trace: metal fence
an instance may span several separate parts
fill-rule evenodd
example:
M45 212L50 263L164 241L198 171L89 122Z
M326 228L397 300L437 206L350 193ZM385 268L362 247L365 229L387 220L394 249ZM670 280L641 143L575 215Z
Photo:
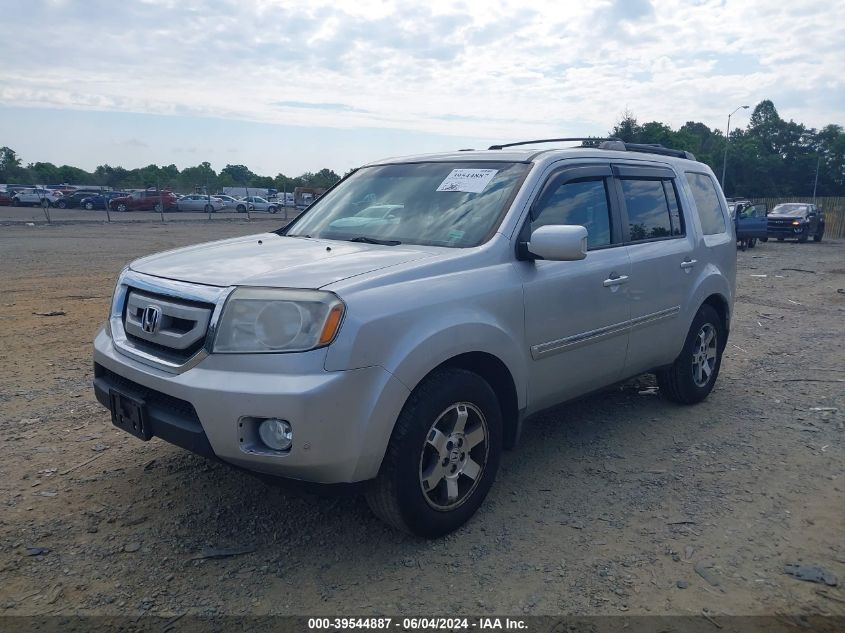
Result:
M816 198L816 204L823 212L825 219L825 237L836 238L845 238L845 196L839 196L835 197L820 197ZM776 205L781 203L796 202L808 202L811 198L803 197L781 197L777 198L755 198L751 201L758 202L767 203L770 211Z

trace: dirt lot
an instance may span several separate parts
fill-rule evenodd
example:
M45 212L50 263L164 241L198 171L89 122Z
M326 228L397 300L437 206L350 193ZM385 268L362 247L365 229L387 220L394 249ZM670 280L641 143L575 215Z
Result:
M104 317L116 274L129 259L155 250L256 231L256 224L221 222L125 225L2 226L0 234L0 614L361 614L387 613L642 614L845 614L845 344L845 293L845 242L767 243L739 255L738 296L733 330L717 388L706 402L690 409L672 405L652 393L650 376L549 413L529 424L520 448L505 455L499 477L483 509L465 528L442 540L427 543L393 532L375 519L360 498L322 499L297 496L155 440L145 444L113 428L108 415L92 398L90 343ZM783 574L784 563L818 564L840 577L838 588L804 582ZM247 548L250 552L222 559L200 558L206 548ZM62 317L32 314L61 310Z

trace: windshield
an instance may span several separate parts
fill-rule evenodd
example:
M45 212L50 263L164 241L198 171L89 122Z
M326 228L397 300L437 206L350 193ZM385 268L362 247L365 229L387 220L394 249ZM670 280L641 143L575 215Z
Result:
M457 247L471 247L482 243L498 225L509 202L531 165L520 163L492 162L433 162L384 165L362 168L324 196L287 231L286 235L327 239L403 243Z
M794 217L801 217L807 214L808 210L808 206L804 204L779 204L773 208L772 214Z

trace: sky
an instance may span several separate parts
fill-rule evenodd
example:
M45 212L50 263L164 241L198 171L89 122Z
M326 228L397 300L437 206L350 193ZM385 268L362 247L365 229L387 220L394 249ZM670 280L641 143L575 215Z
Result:
M260 175L295 175L328 167L339 172L388 156L481 147L519 139L606 134L626 111L642 122L656 120L677 127L692 119L723 130L729 111L770 98L783 116L813 127L845 122L845 2L802 0L708 0L482 1L292 0L5 0L0 58L0 144L15 148L24 163L46 161L89 169L104 163L132 168L154 163L189 167L207 159L217 171L228 163L244 164ZM751 110L739 110L731 125L746 126Z

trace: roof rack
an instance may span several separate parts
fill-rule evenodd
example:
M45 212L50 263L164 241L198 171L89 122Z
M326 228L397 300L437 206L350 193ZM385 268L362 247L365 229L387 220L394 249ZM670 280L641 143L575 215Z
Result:
M612 137L607 138L591 137L573 137L569 138L540 139L503 144L491 145L488 150L500 150L504 148L525 145L531 145L541 143L582 141L599 142L598 149L647 153L669 156L691 160L696 160L695 156L687 151L667 148L660 144L627 143L618 138Z
M487 150L500 150L504 148L524 145L528 145L540 143L560 142L585 141L617 141L621 143L621 139L613 137L604 138L598 137L573 137L569 138L564 138L542 139L509 143L504 144L492 145Z
M693 154L684 150L678 150L667 148L660 144L650 144L628 143L618 140L607 141L603 142L599 147L601 149L650 153L669 156L691 160L696 160Z

